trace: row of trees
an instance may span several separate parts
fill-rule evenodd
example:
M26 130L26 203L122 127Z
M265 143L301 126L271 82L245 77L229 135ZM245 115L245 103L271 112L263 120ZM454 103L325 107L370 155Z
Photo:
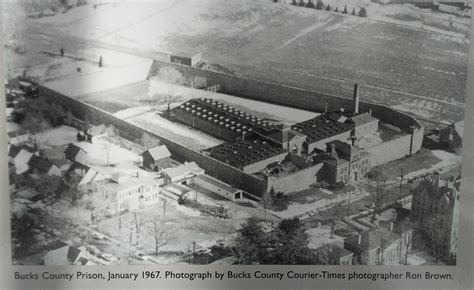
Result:
M307 2L304 2L304 0L292 0L291 5L320 10L332 11L336 12L340 12L344 14L348 14L349 12L347 6L348 5L345 5L343 10L341 10L337 7L334 8L329 5L331 4L324 4L322 0L317 0L315 5L314 0L307 0ZM356 13L356 9L354 8L353 7L351 15L356 15L362 17L367 17L367 11L365 8L361 8L358 13ZM279 0L273 0L274 3L279 2Z
M235 241L235 245L233 248L234 253L238 258L238 264L250 264L254 263L267 264L302 265L320 264L316 253L308 247L308 235L306 234L302 224L298 218L288 219L282 220L275 229L274 227L269 231L263 231L260 220L251 217L238 231L238 235Z

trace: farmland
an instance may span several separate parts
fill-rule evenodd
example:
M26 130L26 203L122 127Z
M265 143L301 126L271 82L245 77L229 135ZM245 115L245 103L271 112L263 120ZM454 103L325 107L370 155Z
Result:
M469 38L469 19L449 16L408 5L380 5L367 0L352 1L348 6L349 11L366 7L368 14L367 18L293 6L269 1L236 1L229 3L222 0L200 1L169 1L134 3L125 2L107 5L94 9L89 5L72 9L66 13L50 17L29 20L26 35L27 49L33 52L55 50L64 45L67 52L87 56L86 60L96 60L98 52L90 53L91 47L100 46L104 49L120 50L156 58L163 57L163 52L190 55L201 52L207 63L220 65L236 74L288 84L340 96L350 97L353 83L361 84L361 95L364 100L386 104L429 120L456 121L462 118L464 108ZM343 8L343 0L326 0L334 7Z

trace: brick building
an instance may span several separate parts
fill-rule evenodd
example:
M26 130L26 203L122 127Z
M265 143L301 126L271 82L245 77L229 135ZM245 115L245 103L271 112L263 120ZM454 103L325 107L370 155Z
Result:
M424 179L412 192L412 220L419 224L424 224L429 219L435 216L444 216L443 224L439 224L438 228L442 237L442 244L441 256L448 258L456 257L457 253L458 227L459 219L460 179L455 180L454 177L448 181L441 181L439 174L435 174Z

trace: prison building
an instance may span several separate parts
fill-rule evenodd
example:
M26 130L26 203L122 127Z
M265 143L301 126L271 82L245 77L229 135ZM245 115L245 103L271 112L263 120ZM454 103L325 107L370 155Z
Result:
M218 160L241 170L248 174L253 174L263 170L271 164L279 163L283 161L289 153L281 148L277 148L272 146L266 141L261 140L255 137L254 140L240 140L234 143L227 143L208 149L210 156Z
M326 143L330 142L334 140L339 140L343 141L350 140L351 132L355 126L353 122L347 122L348 118L342 115L334 114L328 115L321 115L317 117L292 126L292 129L307 136L303 146L303 151L310 154L316 149L324 150L326 147Z
M355 137L358 138L375 134L378 131L379 127L379 120L373 117L370 112L367 112L360 114L350 118L350 122L351 120L353 122L355 127L354 134Z
M273 145L291 152L299 154L303 151L303 146L306 141L307 136L306 135L295 130L291 129L291 127L284 124L281 124L276 126L268 131L264 132L256 131L254 132L267 141L273 144Z
M263 134L267 134L275 127L268 122L264 121L257 117L239 110L228 105L212 99L204 98L190 100L177 107L172 110L172 114L177 121L198 129L216 137L228 141L233 142L238 139L242 139L251 132L257 130Z
M336 140L326 144L327 148L325 153L322 153L315 157L315 164L322 162L326 165L321 172L322 176L318 177L318 179L324 180L331 184L339 182L347 183L351 180L357 181L367 173L372 167L372 154L362 150L360 150L353 146L347 143Z

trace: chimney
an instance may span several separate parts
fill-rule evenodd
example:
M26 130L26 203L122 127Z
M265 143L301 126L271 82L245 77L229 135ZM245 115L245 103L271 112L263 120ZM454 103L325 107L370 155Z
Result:
M353 103L353 111L354 115L358 115L359 113L359 100L358 89L358 85L356 84L354 84L354 88Z
M358 245L361 245L362 239L362 235L360 234L358 234Z

